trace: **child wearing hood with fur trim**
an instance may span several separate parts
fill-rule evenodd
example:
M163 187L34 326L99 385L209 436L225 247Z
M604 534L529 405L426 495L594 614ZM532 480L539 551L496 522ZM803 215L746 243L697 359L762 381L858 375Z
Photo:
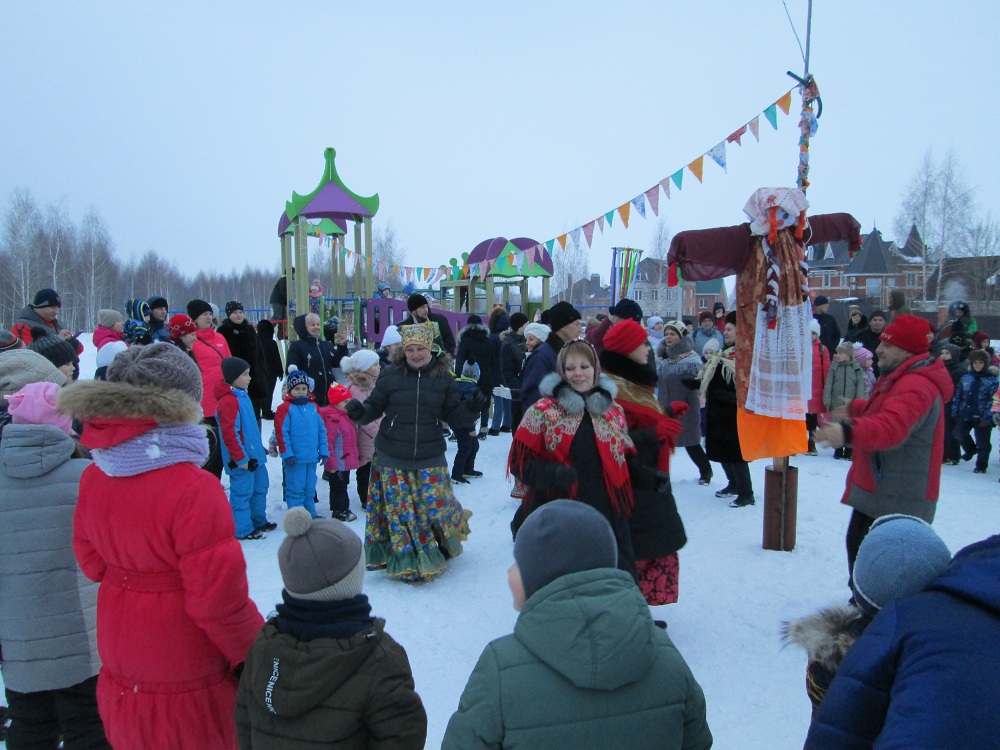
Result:
M379 353L368 349L360 349L350 356L342 358L340 365L348 381L348 389L352 397L360 403L364 402L371 394L383 365ZM379 417L370 423L357 426L358 466L355 473L356 487L362 509L367 510L369 484L374 453L374 442L383 418Z

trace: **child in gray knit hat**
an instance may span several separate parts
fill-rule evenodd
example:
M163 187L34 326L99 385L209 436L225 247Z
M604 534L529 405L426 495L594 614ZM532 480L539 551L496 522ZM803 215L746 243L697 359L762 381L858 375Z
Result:
M366 561L361 539L346 525L334 519L313 519L305 508L295 506L286 513L283 524L287 535L277 554L284 586L281 602L250 649L240 681L235 716L240 747L283 747L294 743L316 747L386 747L420 750L426 741L426 713L415 687L406 652L384 629L384 619L371 616L371 606L362 592Z

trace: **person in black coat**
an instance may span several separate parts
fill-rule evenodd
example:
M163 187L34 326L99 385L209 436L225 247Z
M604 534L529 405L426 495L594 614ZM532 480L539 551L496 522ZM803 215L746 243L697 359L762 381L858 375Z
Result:
M273 396L274 381L269 379L267 361L263 346L256 331L246 318L243 306L239 301L229 301L225 307L227 317L215 330L226 339L232 356L242 359L250 365L250 383L247 390L259 428L262 416L271 411L271 403Z
M504 384L511 392L511 430L515 432L519 425L523 414L522 402L520 397L521 375L527 353L527 346L524 331L528 323L528 317L522 313L518 312L511 315L509 329L500 334L500 367Z
M340 331L336 345L322 338L322 325L318 315L311 313L295 317L293 325L299 339L290 345L287 360L287 371L300 370L306 373L315 383L313 391L318 407L328 406L328 389L335 384L334 368L338 366L342 358L351 355L346 345L347 329Z
M438 345L443 352L454 356L456 344L454 333L447 318L442 314L431 312L428 300L423 294L411 294L407 300L407 307L410 315L397 325L400 326L431 322L437 324L439 334L434 343Z
M827 312L829 307L829 299L823 295L817 295L813 304L814 318L820 323L820 340L827 349L832 357L841 340L841 333L836 319Z
M257 334L264 352L267 371L265 389L268 393L273 393L277 383L283 376L283 370L281 357L278 345L274 338L275 330L274 322L268 320L261 320L257 325ZM262 415L264 419L273 420L274 416L271 401L263 405Z
M867 324L859 327L849 332L848 340L860 344L874 355L872 368L877 377L879 373L877 349L881 342L880 335L887 322L886 314L881 310L875 309L867 317Z
M455 373L459 376L466 362L478 364L480 372L478 388L491 399L497 376L496 369L498 363L493 344L490 340L488 330L479 315L470 315L466 325L459 333L458 350L455 361ZM489 401L481 413L479 434L481 439L487 435L489 415Z

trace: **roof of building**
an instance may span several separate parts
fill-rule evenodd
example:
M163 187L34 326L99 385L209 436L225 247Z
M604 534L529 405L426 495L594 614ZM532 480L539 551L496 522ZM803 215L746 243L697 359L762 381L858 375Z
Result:
M900 273L896 254L892 251L893 243L883 240L880 231L874 228L865 238L861 248L843 272L850 275L892 275Z

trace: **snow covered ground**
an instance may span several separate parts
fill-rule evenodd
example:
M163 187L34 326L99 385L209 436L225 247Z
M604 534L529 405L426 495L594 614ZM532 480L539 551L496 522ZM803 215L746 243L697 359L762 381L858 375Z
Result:
M830 449L821 449L818 457L799 456L791 463L799 467L797 544L793 552L774 552L761 549L764 471L769 460L751 464L758 505L735 510L713 493L724 485L721 469L711 487L699 487L697 470L682 450L672 461L673 488L690 542L680 553L680 598L677 604L654 608L654 617L668 621L668 632L704 689L716 748L746 750L802 747L811 711L805 691L805 654L794 648L781 649L779 630L782 620L805 615L824 605L849 598L843 540L851 510L839 503L849 463L834 460ZM510 632L516 619L505 574L512 561L512 544L508 523L517 503L510 498L504 468L511 437L505 434L482 442L476 465L486 476L455 488L457 498L473 515L466 549L441 576L429 583L407 584L388 580L383 573L369 573L364 584L375 614L387 619L387 631L406 648L429 721L427 748L437 748L470 672L487 641ZM973 475L971 463L945 468L935 528L953 552L1000 530L997 509L1000 469L994 459L987 475ZM244 542L251 596L266 618L280 598L281 580L275 555L284 536L280 529L259 542ZM280 524L282 513L279 461L267 462L271 483L267 515ZM349 525L363 537L364 520L352 485L352 508L360 517ZM318 486L323 514L328 515L325 482ZM92 347L88 346L83 373L92 373ZM449 460L456 445L449 442Z

